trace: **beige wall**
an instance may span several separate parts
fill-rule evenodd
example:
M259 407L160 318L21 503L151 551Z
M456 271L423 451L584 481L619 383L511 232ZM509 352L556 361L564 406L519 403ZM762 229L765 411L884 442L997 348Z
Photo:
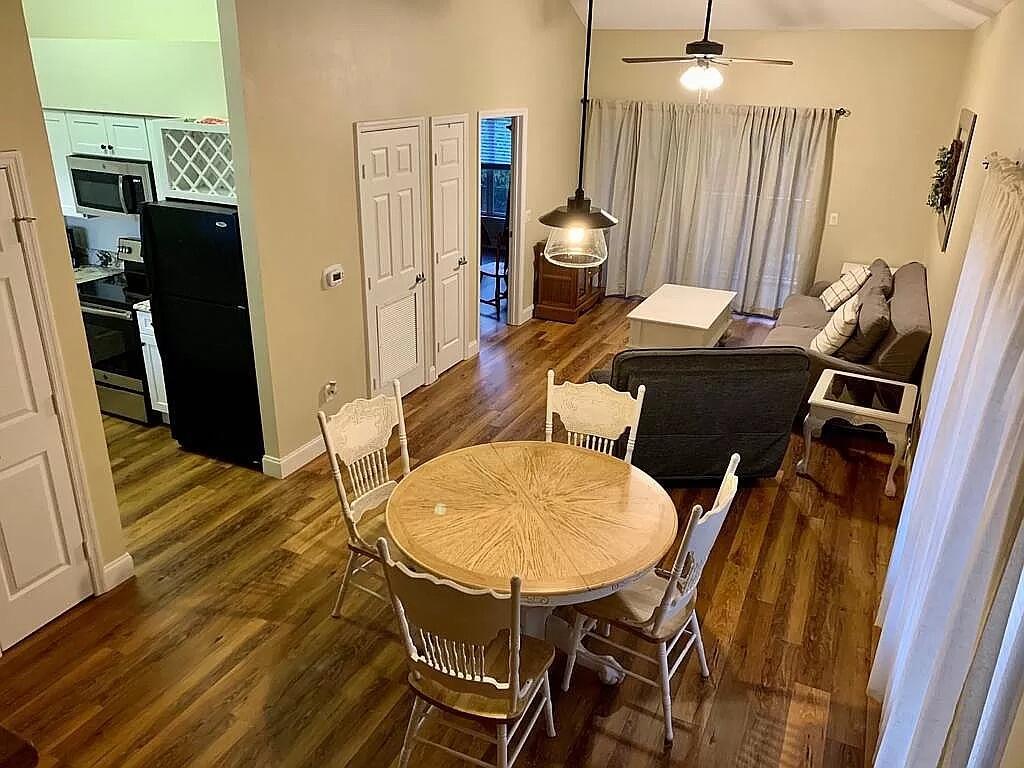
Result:
M969 238L985 175L981 162L986 155L994 151L1015 159L1024 159L1024 105L1022 79L1024 72L1024 0L1013 0L998 17L974 32L962 93L949 119L954 120L961 105L978 113L977 127L955 217L950 243L945 253L940 253L934 240L929 263L929 283L933 325L935 333L925 374L926 391L933 377Z
M69 382L72 405L85 459L87 484L99 530L101 552L104 562L109 563L124 553L125 549L99 409L56 188L20 1L0 0L0 80L3 103L0 107L0 150L18 149L22 153L27 169L30 194L38 221L37 225L51 304Z
M971 38L969 32L937 31L817 31L765 32L741 31L714 34L735 55L794 59L793 68L735 64L725 71L725 86L713 97L716 102L798 106L846 106L853 114L840 123L829 210L840 214L839 225L826 228L818 271L819 278L836 279L843 261L868 262L879 256L893 265L928 258L935 240L935 220L925 205L936 149L949 140L955 121L955 102ZM596 34L594 47L593 90L596 96L665 101L686 101L694 98L677 83L682 65L626 65L620 59L628 55L671 55L680 51L685 41L698 38L700 33L681 31L603 31Z
M565 0L459 0L348 2L333 0L296 0L285 11L273 0L237 1L238 72L227 62L229 89L241 88L240 99L228 93L233 128L244 119L249 186L246 249L257 252L263 296L265 340L256 328L257 353L273 370L272 403L262 405L277 418L268 435L268 453L282 457L318 435L315 416L320 388L330 379L338 379L340 400L365 395L368 381L354 158L354 122L376 119L470 113L474 122L476 110L521 107L529 109L527 205L534 213L527 230L530 243L542 234L535 216L564 200L574 186L583 27ZM319 284L322 267L340 261L349 275L341 287L325 292ZM221 24L226 56L230 55L231 23ZM530 268L523 287L533 286ZM222 0L221 16L232 3ZM469 155L475 164L475 137Z

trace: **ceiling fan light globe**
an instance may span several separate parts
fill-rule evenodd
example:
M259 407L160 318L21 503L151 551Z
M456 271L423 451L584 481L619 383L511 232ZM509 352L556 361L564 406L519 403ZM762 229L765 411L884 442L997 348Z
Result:
M724 77L718 69L705 61L702 61L691 66L682 73L680 80L683 87L691 91L712 91L718 89L724 83Z

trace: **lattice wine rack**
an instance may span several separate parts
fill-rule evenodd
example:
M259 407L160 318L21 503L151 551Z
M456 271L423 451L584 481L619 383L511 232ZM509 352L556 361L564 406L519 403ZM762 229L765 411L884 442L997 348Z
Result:
M229 129L227 125L212 125L180 120L149 120L155 179L159 198L169 197L192 200L233 204L237 202L235 177Z

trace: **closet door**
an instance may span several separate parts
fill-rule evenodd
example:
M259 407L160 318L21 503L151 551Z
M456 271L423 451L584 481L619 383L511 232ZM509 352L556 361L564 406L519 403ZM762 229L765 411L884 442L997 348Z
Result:
M7 648L93 593L61 430L56 414L48 368L14 209L10 171L0 166L0 500L0 614L0 650Z
M398 378L404 393L425 384L425 288L423 223L425 214L422 187L423 174L421 144L423 126L417 125L361 131L358 140L360 207L372 393L386 391L391 380Z
M463 117L456 121L435 121L432 126L433 181L432 186L432 210L434 265L433 272L433 301L436 375L440 374L466 358L466 272L468 261L466 256L465 161L465 142L467 118Z

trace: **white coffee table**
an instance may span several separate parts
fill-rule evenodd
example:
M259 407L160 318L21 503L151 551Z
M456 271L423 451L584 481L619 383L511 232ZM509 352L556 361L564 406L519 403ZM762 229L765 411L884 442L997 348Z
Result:
M839 419L856 426L873 425L881 428L894 448L894 454L886 480L885 495L891 498L896 495L895 472L905 458L911 427L915 418L918 388L913 384L827 369L821 375L809 399L809 410L804 422L804 456L795 468L798 474L806 475L810 456L812 437L820 437L824 424L832 419Z
M629 348L661 348L714 347L727 331L731 317L730 306L736 295L734 292L665 283L628 315L630 335Z

